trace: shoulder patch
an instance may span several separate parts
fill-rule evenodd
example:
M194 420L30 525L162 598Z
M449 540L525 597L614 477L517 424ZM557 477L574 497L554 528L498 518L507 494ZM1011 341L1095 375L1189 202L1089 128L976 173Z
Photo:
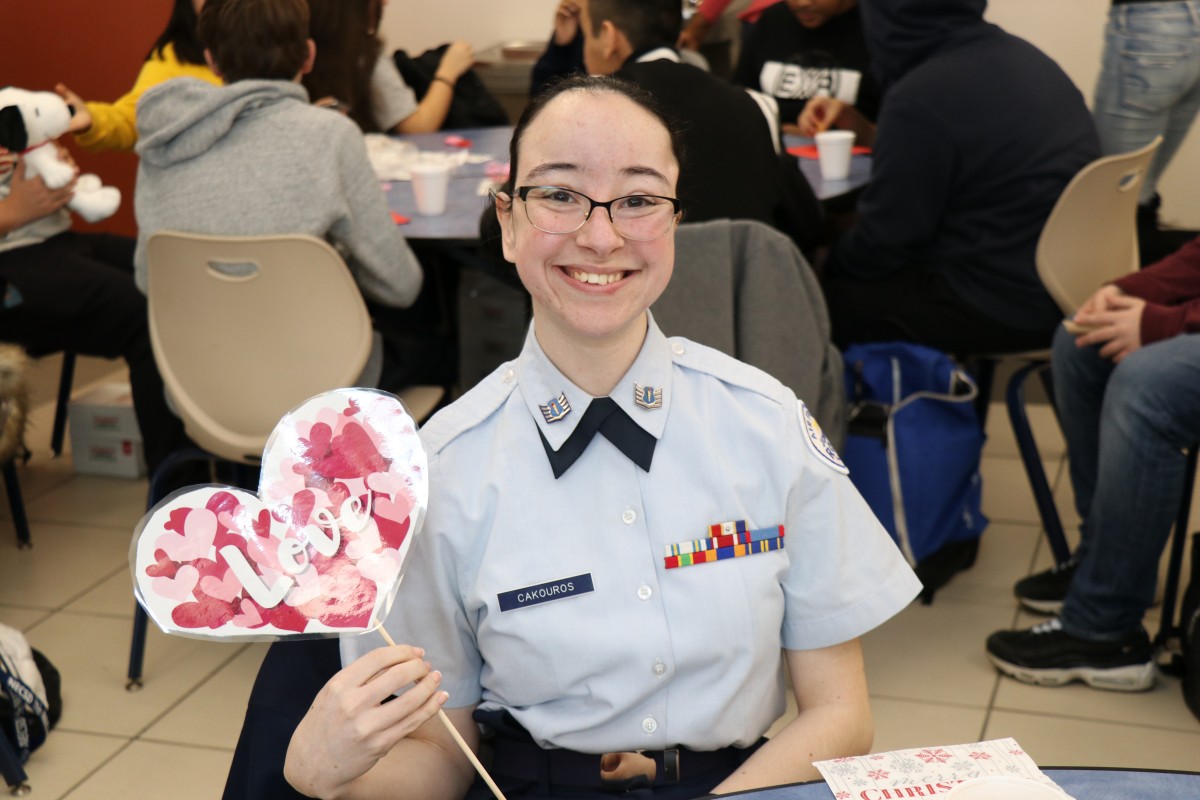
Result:
M850 471L839 456L815 419L803 401L798 401L798 412L805 440L818 459L835 471L848 475Z

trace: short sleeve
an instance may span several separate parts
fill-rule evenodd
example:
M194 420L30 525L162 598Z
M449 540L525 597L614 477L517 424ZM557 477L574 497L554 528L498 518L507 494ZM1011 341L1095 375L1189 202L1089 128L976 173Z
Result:
M784 585L785 607L782 642L785 649L807 650L830 646L861 636L902 610L920 592L921 584L884 528L851 482L841 461L823 436L814 441L812 429L806 426L804 404L799 401L786 432L795 477L786 508L787 549L790 564Z
M372 74L370 86L373 115L376 123L381 131L387 132L417 111L418 102L415 93L404 81L395 65L386 53L381 53Z

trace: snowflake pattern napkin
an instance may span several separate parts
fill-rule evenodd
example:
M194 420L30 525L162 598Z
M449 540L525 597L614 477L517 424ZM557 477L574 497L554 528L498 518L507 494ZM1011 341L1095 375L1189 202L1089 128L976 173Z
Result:
M969 779L990 775L1002 775L1029 778L1063 791L1040 770L1012 737L976 743L918 748L815 762L836 800L906 800L943 795L957 784ZM1063 793L1064 800L1069 800L1069 796Z

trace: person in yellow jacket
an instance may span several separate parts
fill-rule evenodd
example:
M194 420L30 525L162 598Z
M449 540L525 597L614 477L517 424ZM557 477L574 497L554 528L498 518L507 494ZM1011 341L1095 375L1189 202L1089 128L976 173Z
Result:
M130 152L137 143L136 108L138 100L145 91L168 80L180 77L194 77L219 86L223 82L206 63L203 49L196 35L197 17L205 0L174 0L173 10L166 27L154 44L131 90L113 103L86 102L62 83L55 89L74 109L70 130L74 133L76 142L83 148L93 151L111 150Z

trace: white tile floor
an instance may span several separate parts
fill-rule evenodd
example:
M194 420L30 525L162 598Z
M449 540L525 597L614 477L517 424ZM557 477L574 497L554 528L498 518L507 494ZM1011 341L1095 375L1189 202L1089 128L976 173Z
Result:
M143 512L146 483L73 475L69 457L47 458L58 359L47 359L37 364L34 381L36 411L28 435L35 455L20 471L35 547L18 552L6 502L0 502L0 622L17 627L60 668L63 676L65 712L58 728L27 765L34 798L88 800L172 797L176 800L209 800L220 796L249 690L266 645L228 645L150 634L142 692L126 693L124 683L132 605L127 553L132 528ZM995 409L984 464L985 510L991 519L975 568L954 578L930 606L914 605L865 639L867 664L877 726L876 751L1013 736L1043 765L1102 765L1200 770L1200 725L1182 703L1178 679L1163 677L1150 693L1129 695L1095 691L1077 685L1058 689L1030 687L998 677L983 655L982 641L994 628L1030 624L1011 598L1011 585L1018 577L1049 563L1029 491L1001 408ZM1063 445L1047 413L1036 420L1060 501L1070 497L1063 476ZM119 370L115 363L83 359L75 382L78 390Z

